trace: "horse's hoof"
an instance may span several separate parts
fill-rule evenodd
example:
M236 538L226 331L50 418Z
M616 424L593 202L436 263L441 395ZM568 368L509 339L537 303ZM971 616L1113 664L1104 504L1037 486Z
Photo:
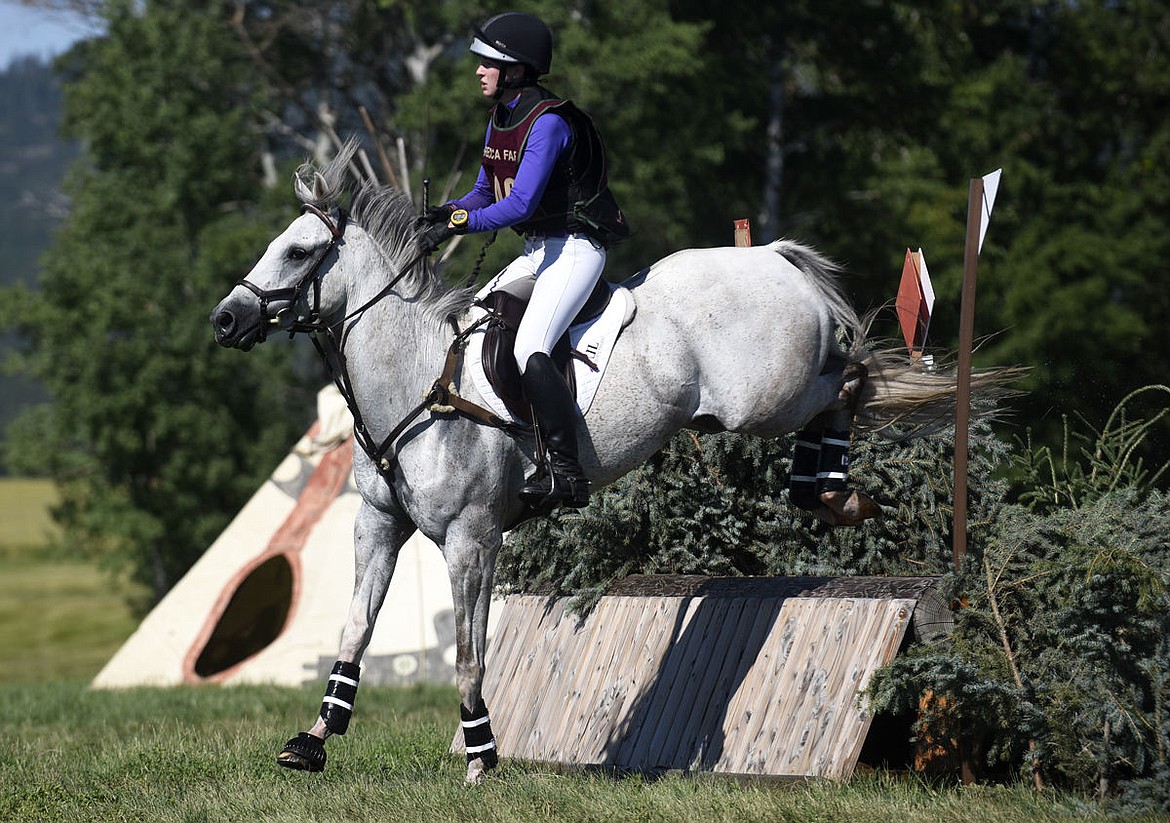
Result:
M856 526L868 519L883 515L881 507L864 493L856 490L847 489L836 491L827 491L820 494L821 505L814 512L818 518L832 526Z
M486 777L487 771L495 767L496 762L486 762L484 758L476 758L468 761L466 781L467 785L481 785Z
M314 772L322 772L326 762L326 753L322 739L303 731L298 736L289 740L277 758L277 762L280 766L291 769Z

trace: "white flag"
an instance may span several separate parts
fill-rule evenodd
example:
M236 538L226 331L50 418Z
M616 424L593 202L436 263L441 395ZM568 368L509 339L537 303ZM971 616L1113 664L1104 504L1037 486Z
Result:
M998 169L983 177L983 200L980 218L978 254L981 250L994 205L1002 169Z

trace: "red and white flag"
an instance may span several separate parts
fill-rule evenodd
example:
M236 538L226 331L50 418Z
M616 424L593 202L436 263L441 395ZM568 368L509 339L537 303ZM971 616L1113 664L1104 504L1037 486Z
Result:
M921 352L924 347L935 297L924 255L921 249L913 253L908 247L896 300L896 307L900 325L907 345L911 352Z

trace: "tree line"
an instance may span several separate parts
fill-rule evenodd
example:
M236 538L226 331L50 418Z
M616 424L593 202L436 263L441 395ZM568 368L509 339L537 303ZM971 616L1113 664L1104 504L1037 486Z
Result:
M35 283L37 258L51 242L53 230L67 210L68 202L59 189L63 170L77 154L77 144L60 140L57 134L62 104L60 83L45 59L27 57L12 61L0 74L0 189L6 194L0 202L0 224L6 228L0 236L0 287L17 283ZM0 443L3 439L3 430L21 409L45 399L37 383L26 376L6 373L2 366L5 353L20 343L16 334L0 332ZM0 475L6 467L0 459Z
M1160 284L1167 250L1167 53L1169 10L1157 2L1078 3L1007 0L993 4L806 2L772 4L602 1L571 8L549 2L524 3L556 31L556 54L547 85L590 111L606 134L613 188L630 216L635 235L611 254L608 275L617 280L677 248L729 243L732 218L752 217L757 242L784 235L812 243L842 263L858 306L887 306L876 328L894 336L893 296L906 246L925 249L938 296L929 344L941 354L955 348L968 179L1002 166L1005 175L980 268L977 362L1034 367L1014 410L1014 431L1057 446L1066 418L1101 421L1127 391L1161 380L1167 295ZM64 134L85 146L68 182L72 211L43 262L39 290L8 290L6 323L30 342L19 368L44 382L52 401L25 414L9 431L6 463L14 470L48 472L65 492L59 516L77 546L125 558L159 598L172 585L312 413L312 390L322 377L302 348L276 345L249 356L214 350L205 312L291 215L288 170L306 156L327 154L340 138L359 135L378 174L421 199L421 180L431 178L433 201L463 192L474 178L485 113L467 50L470 24L493 12L473 2L156 2L47 0L100 19L105 36L83 41L56 63L65 94ZM477 238L466 238L447 264L452 279L462 280L481 248ZM487 252L486 273L515 254L517 238L503 235ZM1164 427L1141 445L1155 458L1165 454Z

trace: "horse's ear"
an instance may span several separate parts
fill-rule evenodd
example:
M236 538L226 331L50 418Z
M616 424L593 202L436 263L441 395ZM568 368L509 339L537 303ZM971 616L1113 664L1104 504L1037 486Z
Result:
M313 180L312 191L316 200L321 201L325 200L329 194L329 185L324 176L319 172L314 172Z
M304 203L320 204L328 201L331 193L327 179L318 171L310 165L306 164L300 167L294 176L294 191L299 200Z

